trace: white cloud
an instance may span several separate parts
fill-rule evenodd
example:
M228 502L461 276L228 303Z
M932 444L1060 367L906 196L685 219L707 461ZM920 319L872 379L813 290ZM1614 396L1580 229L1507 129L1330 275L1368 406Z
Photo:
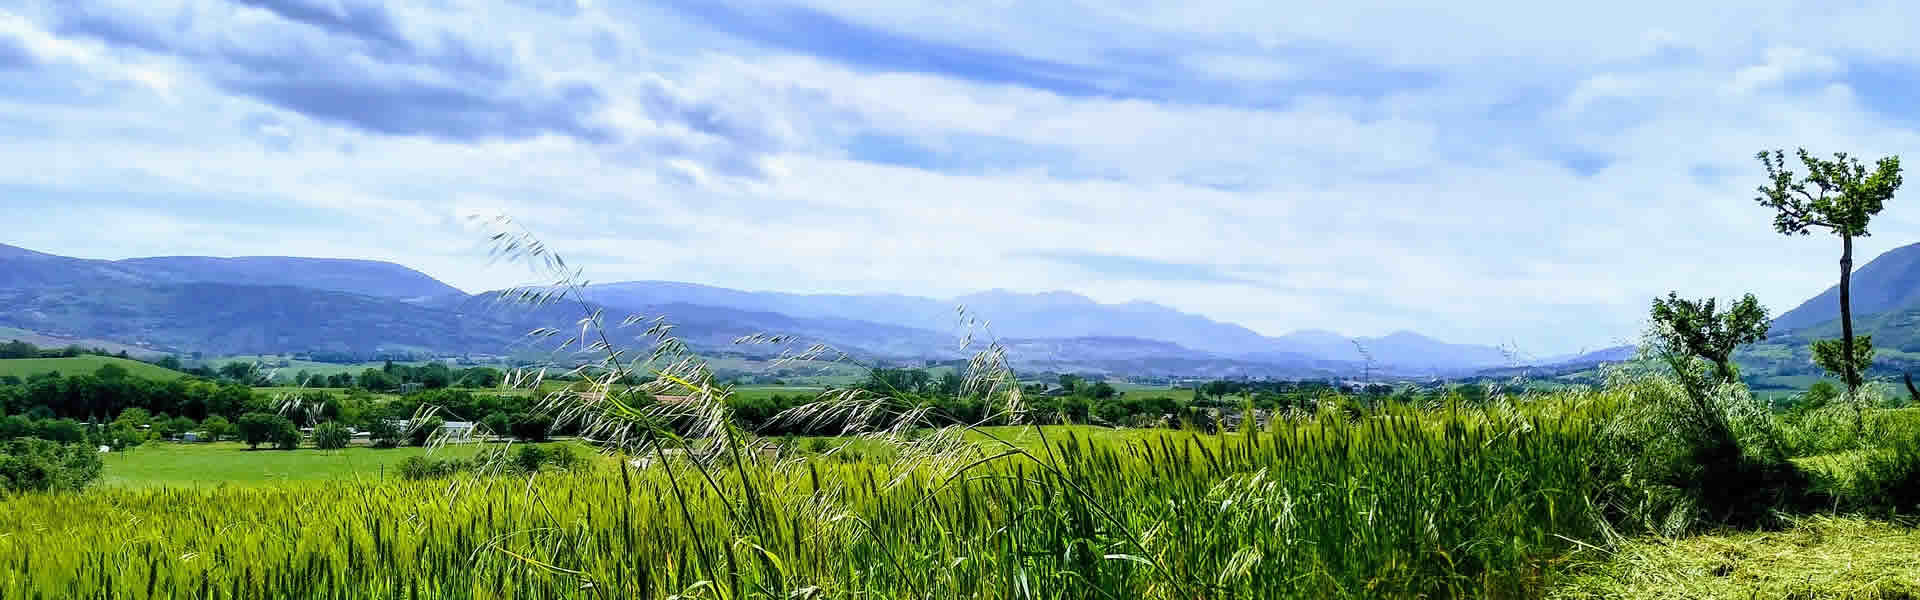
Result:
M607 141L561 132L468 138L356 126L223 86L241 63L207 64L201 53L225 44L294 56L336 48L334 36L222 0L122 13L200 50L169 55L58 30L50 4L0 18L0 33L59 63L38 75L105 92L85 103L0 95L0 129L31 122L31 143L0 146L0 182L73 198L67 209L26 213L21 244L96 257L186 253L335 255L398 260L471 290L520 283L517 269L485 268L481 243L456 216L504 211L546 236L597 279L676 279L754 289L955 295L987 288L1071 289L1108 301L1148 299L1277 333L1309 326L1369 335L1407 328L1471 343L1517 342L1537 354L1570 351L1630 336L1650 297L1675 288L1688 295L1757 293L1778 312L1828 285L1830 240L1789 240L1773 234L1751 196L1754 150L1797 145L1875 155L1920 149L1913 131L1868 108L1847 80L1849 59L1920 56L1884 31L1902 17L1886 7L1808 15L1757 5L1729 24L1705 7L1670 5L1658 27L1608 10L1555 6L1318 7L1277 16L1257 3L924 6L847 0L820 8L909 38L1027 56L1135 82L1167 81L1192 88L1095 95L987 72L978 64L918 70L808 55L634 12L668 8L483 2L394 6L397 27L424 49L466 48L499 61L512 81L482 99L504 103L564 82L589 82L604 98L585 118L613 133ZM1212 268L1247 282L1129 280L1022 256L1066 250ZM1881 251L1920 235L1920 214L1897 200L1862 251ZM79 236L107 214L126 236ZM197 15L239 28L227 34L177 15ZM484 109L460 126L497 125ZM367 49L353 59L371 64L392 58ZM1757 45L1763 39L1794 39L1806 47ZM1860 38L1817 35L1858 25ZM902 147L855 148L876 137ZM1768 37L1793 25L1807 30L1790 38Z

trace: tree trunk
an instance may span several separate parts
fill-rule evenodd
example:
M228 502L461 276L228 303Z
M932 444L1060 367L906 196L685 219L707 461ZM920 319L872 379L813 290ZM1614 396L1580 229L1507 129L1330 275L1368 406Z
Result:
M1853 247L1852 236L1843 236L1843 255L1840 261L1841 275L1839 286L1839 295L1842 330L1842 361L1845 366L1843 377L1850 393L1859 383L1858 366L1854 364L1854 335L1851 321L1850 300L1850 276L1852 264L1852 251Z
M1842 359L1847 396L1854 406L1856 417L1856 435L1864 434L1864 412L1863 401L1858 395L1858 387L1860 383L1860 365L1855 365L1854 338L1850 307L1850 277L1852 264L1853 240L1852 235L1843 235L1843 254L1840 264L1842 270L1839 288L1842 330Z

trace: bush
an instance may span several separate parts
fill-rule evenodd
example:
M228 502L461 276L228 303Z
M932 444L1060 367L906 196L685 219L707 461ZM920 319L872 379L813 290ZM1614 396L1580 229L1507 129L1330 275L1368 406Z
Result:
M430 417L426 419L414 422L408 432L409 439L412 445L422 447L427 445L431 438L444 424L444 420L437 417Z
M399 473L402 478L410 480L419 480L448 477L467 469L468 463L455 459L432 459L417 455L408 457L399 463Z
M314 445L320 449L338 449L346 447L351 439L351 432L345 427L336 422L329 421L316 426L313 432Z
M1807 509L1817 503L1812 478L1789 461L1770 413L1740 385L1724 385L1694 397L1681 385L1669 379L1654 378L1614 384L1630 386L1632 400L1602 434L1606 460L1594 467L1601 477L1615 482L1616 488L1603 501L1614 518L1667 536L1685 533L1696 522L1752 526L1772 518L1775 511Z
M369 424L369 432L370 440L376 448L396 448L404 437L400 428L391 420L383 418L375 418Z
M537 472L548 459L548 453L542 447L531 445L520 447L515 456L516 465L522 470L528 472Z
M540 442L546 441L552 424L552 419L544 414L532 413L519 413L512 416L509 425L513 436L523 441Z
M39 491L76 491L84 488L98 477L102 470L102 460L92 448L78 444L62 444L35 438L21 438L7 442L0 457L0 488L10 492Z
M585 462L572 444L563 444L554 447L548 452L547 463L559 470L571 471L580 466Z
M297 448L301 440L301 435L299 431L290 420L283 418L275 423L270 435L271 441L276 449L289 450Z
M1885 431L1876 433L1880 439L1876 448L1867 452L1860 466L1852 471L1847 490L1850 496L1848 503L1860 510L1884 515L1907 514L1920 514L1920 427L1907 422L1887 422Z

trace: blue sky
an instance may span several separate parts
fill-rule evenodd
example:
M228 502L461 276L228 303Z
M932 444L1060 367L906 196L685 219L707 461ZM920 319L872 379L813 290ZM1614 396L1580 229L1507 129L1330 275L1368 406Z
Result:
M1837 241L1778 237L1753 199L1763 147L1914 155L1920 50L1904 30L1920 13L1901 3L1481 3L1382 2L1288 6L1267 2L1043 2L463 0L382 3L359 0L29 0L0 5L0 180L12 245L100 259L165 254L344 256L401 261L471 291L523 282L526 272L485 262L482 240L461 217L506 212L540 232L597 280L664 279L795 292L893 292L945 297L992 288L1075 291L1109 303L1145 299L1275 334L1310 328L1374 335L1401 329L1549 355L1633 339L1650 298L1673 288L1692 296L1755 292L1778 313L1831 285ZM1896 200L1860 248L1869 255L1920 239L1920 198Z

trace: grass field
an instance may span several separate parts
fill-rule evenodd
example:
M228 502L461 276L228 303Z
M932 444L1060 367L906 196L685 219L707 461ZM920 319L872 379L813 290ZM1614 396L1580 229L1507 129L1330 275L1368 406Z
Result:
M303 448L291 450L251 449L238 442L186 444L159 442L107 454L100 486L112 488L172 487L201 487L223 485L253 486L287 482L334 481L373 477L391 473L400 462L411 456L424 456L432 458L470 458L483 449L497 444L450 444L431 449L405 447L385 449L358 446L337 450Z
M1561 585L1551 596L1560 599L1593 599L1647 600L1671 598L1724 599L1774 598L1791 599L1912 599L1920 595L1920 531L1909 526L1855 517L1814 516L1795 521L1792 526L1777 531L1725 532L1678 539L1647 539L1634 541L1606 556L1589 556L1600 560L1574 569L1579 573Z
M13 376L23 378L36 374L58 372L64 375L92 374L104 365L116 365L125 369L133 376L150 379L169 380L184 377L185 374L142 362L114 357L89 355L65 358L44 358L0 359L0 376Z

